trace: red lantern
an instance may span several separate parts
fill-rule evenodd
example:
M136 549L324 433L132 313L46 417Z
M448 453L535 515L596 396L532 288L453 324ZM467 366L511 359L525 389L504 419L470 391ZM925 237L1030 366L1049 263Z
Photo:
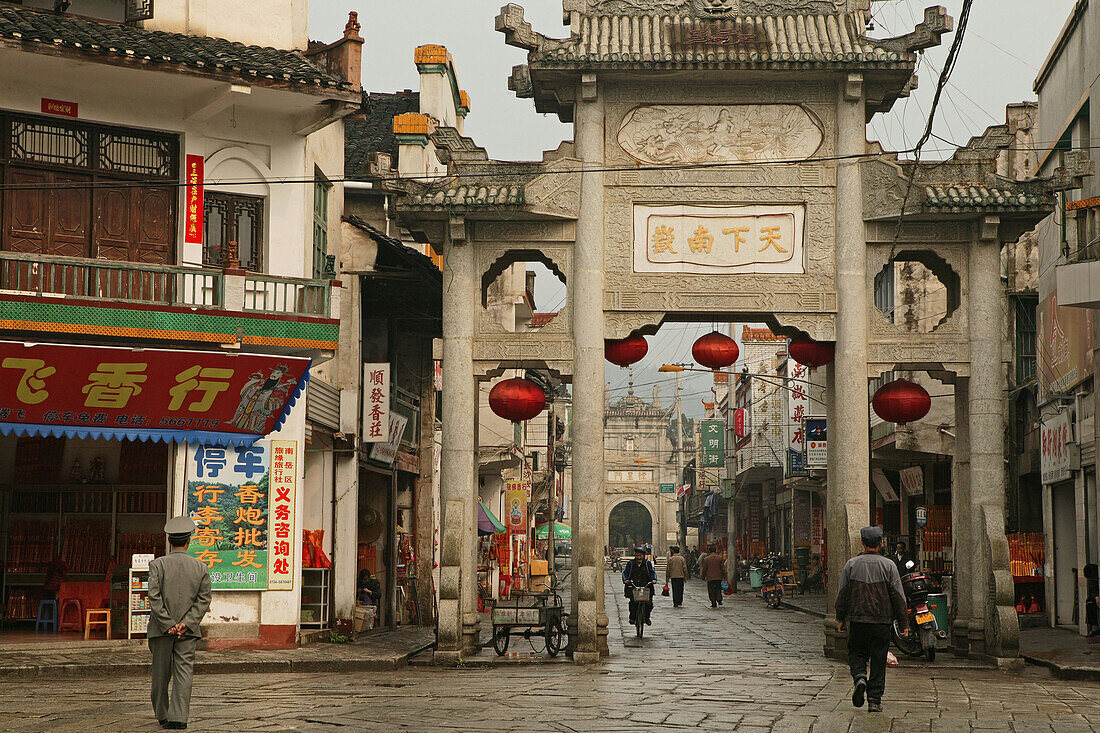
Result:
M714 331L699 338L692 347L692 354L695 361L705 367L715 370L724 368L733 364L737 361L739 354L739 349L735 341L727 335Z
M624 339L605 339L605 358L612 363L622 367L630 366L644 358L648 351L648 343L644 336L637 334L632 334Z
M835 356L835 342L822 342L814 340L804 335L798 335L789 342L788 352L795 361L812 369L826 365L832 362Z
M928 414L931 406L931 398L927 391L920 385L904 379L898 379L881 387L875 394L872 400L873 409L883 420L901 425L921 419Z
M519 422L531 419L538 415L546 407L546 395L543 389L530 380L517 377L500 382L491 389L489 396L489 406L495 414L513 422Z

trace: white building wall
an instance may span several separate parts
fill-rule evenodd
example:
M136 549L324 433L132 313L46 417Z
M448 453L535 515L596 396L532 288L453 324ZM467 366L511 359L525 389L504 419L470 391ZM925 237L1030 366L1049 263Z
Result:
M246 44L288 49L304 50L308 44L308 0L264 0L260 3L243 0L156 0L154 19L145 22L145 29L224 38Z

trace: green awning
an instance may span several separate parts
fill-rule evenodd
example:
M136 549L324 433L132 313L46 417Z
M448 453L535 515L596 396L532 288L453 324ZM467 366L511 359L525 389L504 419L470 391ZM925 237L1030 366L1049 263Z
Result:
M565 524L558 522L554 522L554 535L556 539L563 540L571 540L571 529L570 525ZM548 522L537 526L535 532L535 538L542 540L547 539L548 533Z
M492 512L479 500L478 535L486 535L496 533L502 533L506 531L504 526Z

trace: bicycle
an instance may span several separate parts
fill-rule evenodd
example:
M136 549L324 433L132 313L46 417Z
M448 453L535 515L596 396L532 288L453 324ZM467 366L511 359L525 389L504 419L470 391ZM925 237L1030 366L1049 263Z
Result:
M652 606L652 596L653 590L652 585L642 586L643 587L634 586L632 582L626 585L631 589L631 596L636 605L635 610L635 618L636 634L639 639L643 637L647 618L651 612Z

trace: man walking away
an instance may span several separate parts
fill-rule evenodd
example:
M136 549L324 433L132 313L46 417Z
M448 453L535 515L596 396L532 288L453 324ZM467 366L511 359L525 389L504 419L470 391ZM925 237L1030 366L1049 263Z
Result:
M848 649L850 669L855 685L852 700L854 707L862 707L866 695L869 712L881 712L881 702L885 687L887 656L892 636L892 622L896 620L903 636L908 634L907 610L903 586L896 566L893 561L879 553L883 538L882 529L878 527L866 527L861 530L861 540L865 549L863 553L847 561L839 583L836 610L839 631L843 632L847 621L849 628ZM871 677L866 676L869 661Z
M169 555L154 559L149 566L148 596L151 610L147 635L152 657L152 683L151 700L157 720L165 729L186 729L192 688L194 659L197 642L201 637L200 624L209 607L211 599L211 585L209 571L206 565L188 554L186 550L196 526L189 517L179 516L168 521L164 527L171 549ZM169 699L169 677L173 682Z
M707 582L709 597L713 608L722 605L722 582L725 578L725 563L721 555L717 553L713 545L707 548L708 552L701 561L700 572L702 579Z
M671 585L673 604L674 608L682 607L685 580L687 576L688 566L686 558L680 554L680 548L674 545L670 549L671 553L666 566L666 583Z

